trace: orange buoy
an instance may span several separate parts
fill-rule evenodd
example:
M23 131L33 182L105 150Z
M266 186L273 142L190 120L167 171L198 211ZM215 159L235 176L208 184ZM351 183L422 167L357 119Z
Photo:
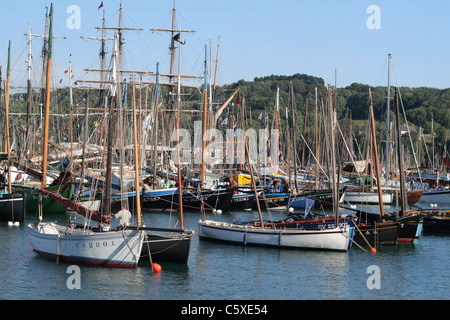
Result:
M372 247L370 250L371 253L376 253L376 249Z
M160 265L156 263L153 263L152 266L153 271L156 273L160 273L162 269Z

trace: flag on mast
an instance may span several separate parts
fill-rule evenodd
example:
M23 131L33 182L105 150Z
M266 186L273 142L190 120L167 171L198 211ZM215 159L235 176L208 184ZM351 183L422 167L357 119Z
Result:
M310 198L306 198L305 211L304 220L306 217L307 216L314 205L315 204L315 200Z

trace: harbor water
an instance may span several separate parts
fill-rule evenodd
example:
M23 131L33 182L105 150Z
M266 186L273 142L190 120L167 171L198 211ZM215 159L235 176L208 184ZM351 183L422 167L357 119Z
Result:
M70 283L73 272L70 264L58 264L37 255L31 248L23 225L16 227L0 223L0 300L116 300L331 300L435 300L448 299L450 295L448 272L450 268L450 239L448 235L425 232L414 244L401 244L391 247L378 247L375 254L367 252L355 246L346 252L290 250L233 245L200 240L197 235L193 236L189 261L187 266L161 262L162 272L152 274L149 261L141 261L138 268L128 269L98 267L79 265L79 288L72 288ZM144 223L148 226L166 227L171 218L172 223L178 217L165 213L153 213L144 211ZM207 214L208 218L225 221L258 219L257 211L244 211L217 215ZM198 212L185 212L184 218L185 228L191 228L198 234L197 222L203 215ZM46 218L66 224L67 216L52 216ZM272 219L286 218L286 212L272 213ZM27 217L28 222L34 221L34 217Z

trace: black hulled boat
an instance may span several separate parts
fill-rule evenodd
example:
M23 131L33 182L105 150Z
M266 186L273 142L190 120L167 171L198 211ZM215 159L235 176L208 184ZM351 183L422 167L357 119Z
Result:
M26 193L0 193L0 221L22 222L23 223L25 219L26 213Z

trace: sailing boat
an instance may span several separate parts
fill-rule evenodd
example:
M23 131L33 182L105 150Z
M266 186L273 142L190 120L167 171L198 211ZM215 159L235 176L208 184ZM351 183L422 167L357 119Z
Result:
M262 217L259 201L256 201L260 220L259 225L230 223L226 222L219 222L211 220L199 220L199 235L200 239L220 241L244 245L265 246L281 248L311 249L324 250L347 251L351 242L351 236L353 232L353 228L348 225L338 226L337 222L333 227L328 229L310 228L312 229L304 228L300 229L294 228L280 228L270 224L266 224ZM248 156L254 194L257 195L256 185L253 173L253 162L250 156L248 141L246 141L246 147ZM337 214L337 194L334 198L335 209ZM337 168L333 165L333 174ZM333 176L334 183L336 181L335 176Z
M43 257L54 259L58 262L85 263L105 266L122 267L137 267L143 245L144 235L143 230L110 230L110 207L106 206L104 215L96 213L73 202L65 203L65 199L42 188L39 191L53 199L60 198L60 203L71 206L80 213L84 213L88 218L101 222L97 228L85 228L81 229L75 228L73 223L66 226L43 222L41 209L39 213L39 221L28 225L26 230L28 234L33 250ZM52 38L53 8L53 2L50 9L49 50L47 69L46 89L46 108L49 109L50 97L51 53ZM111 133L109 136L108 169L111 165ZM111 104L109 123L113 123L114 108ZM48 111L45 115L45 123L48 127ZM44 144L44 155L47 154L47 144ZM44 165L46 165L46 157L44 157ZM46 172L44 168L44 182Z
M395 97L395 102L396 106L395 110L397 130L397 148L399 163L401 199L401 210L394 217L400 226L400 230L398 238L398 242L411 243L421 235L423 219L419 211L412 210L408 209L407 197L406 195L405 174L403 166L403 160L401 136L400 126L399 105L399 100L398 88L396 88Z
M187 264L189 256L191 239L193 234L192 230L185 230L184 228L182 207L180 207L180 229L172 228L148 227L141 224L141 193L138 187L135 192L130 192L133 196L128 197L128 201L132 201L136 209L136 214L139 223L135 226L128 226L126 230L140 230L144 231L144 239L141 254L142 259L147 257L151 261L162 261L183 264ZM135 164L134 173L134 186L140 186L139 176L140 168L138 155L140 154L137 129L138 130L135 99L135 87L134 84L132 88L133 96L133 112L134 160ZM116 33L115 41L115 57L112 74L114 84L120 81L120 65L121 47L118 40L121 39L121 17L119 19L119 27ZM107 188L108 195L107 200L116 196L111 193L111 187ZM110 185L114 183L108 174L106 179ZM123 180L118 181L119 187L123 184ZM120 17L122 14L122 6L120 3ZM108 132L114 132L111 126ZM115 99L115 101L120 101L120 99ZM108 205L114 206L113 203ZM108 148L108 152L112 149Z
M24 221L25 217L26 203L24 193L14 192L13 190L11 180L11 161L9 135L9 98L10 76L10 61L11 41L9 41L8 52L7 75L5 98L5 141L4 145L5 149L5 153L0 153L0 163L3 168L2 180L7 179L7 184L4 188L0 189L0 221L7 221L13 224L19 223ZM7 170L7 177L5 176Z
M185 233L184 228L184 217L182 201L182 185L178 183L178 198L181 205L179 206L180 224L181 230L171 229L159 230L170 232L165 235L159 235L152 233L146 236L146 247L145 245L143 255L148 255L151 259L155 259L183 264L187 263L189 255L192 232ZM179 75L178 78L178 95L176 124L177 132L177 141L179 141L179 129L181 105L180 88L181 83ZM181 181L180 152L179 145L177 143L177 155L178 159L177 163L178 181ZM136 192L137 202L139 202L139 192ZM172 235L173 232L179 232L179 235ZM138 154L136 148L134 154ZM135 130L135 141L137 138ZM155 231L156 229L145 229ZM136 180L136 185L138 185L138 180ZM138 167L136 159L136 168Z
M369 108L370 112L371 136L373 140L372 146L374 154L374 160L375 164L378 188L377 188L380 210L380 214L371 213L359 211L352 215L358 217L358 224L355 229L354 241L359 244L366 243L370 245L395 245L397 242L399 231L399 225L397 221L386 221L384 206L382 199L382 193L378 155L375 131L375 124L373 110L371 90L369 88L369 96L370 104Z
M183 264L187 264L189 256L191 239L193 233L190 231L186 232L184 229L183 208L182 204L179 208L180 220L180 229L168 228L156 228L138 227L139 230L152 231L145 234L144 247L142 253L141 252L142 257L148 256L151 261L163 261ZM136 186L139 186L139 174L138 176L139 161L137 145L137 141L136 108L133 102L134 129L135 165L136 171L135 177ZM141 216L140 192L136 192L137 215ZM177 128L179 128L179 124L180 110L178 110L177 121ZM178 160L178 175L181 176L180 162ZM178 185L178 193L180 199L181 197L181 185ZM167 232L164 234L156 234L155 231L162 231ZM180 96L179 98L178 109L180 109ZM180 152L178 147L177 151L178 157ZM178 85L180 87L180 81Z

